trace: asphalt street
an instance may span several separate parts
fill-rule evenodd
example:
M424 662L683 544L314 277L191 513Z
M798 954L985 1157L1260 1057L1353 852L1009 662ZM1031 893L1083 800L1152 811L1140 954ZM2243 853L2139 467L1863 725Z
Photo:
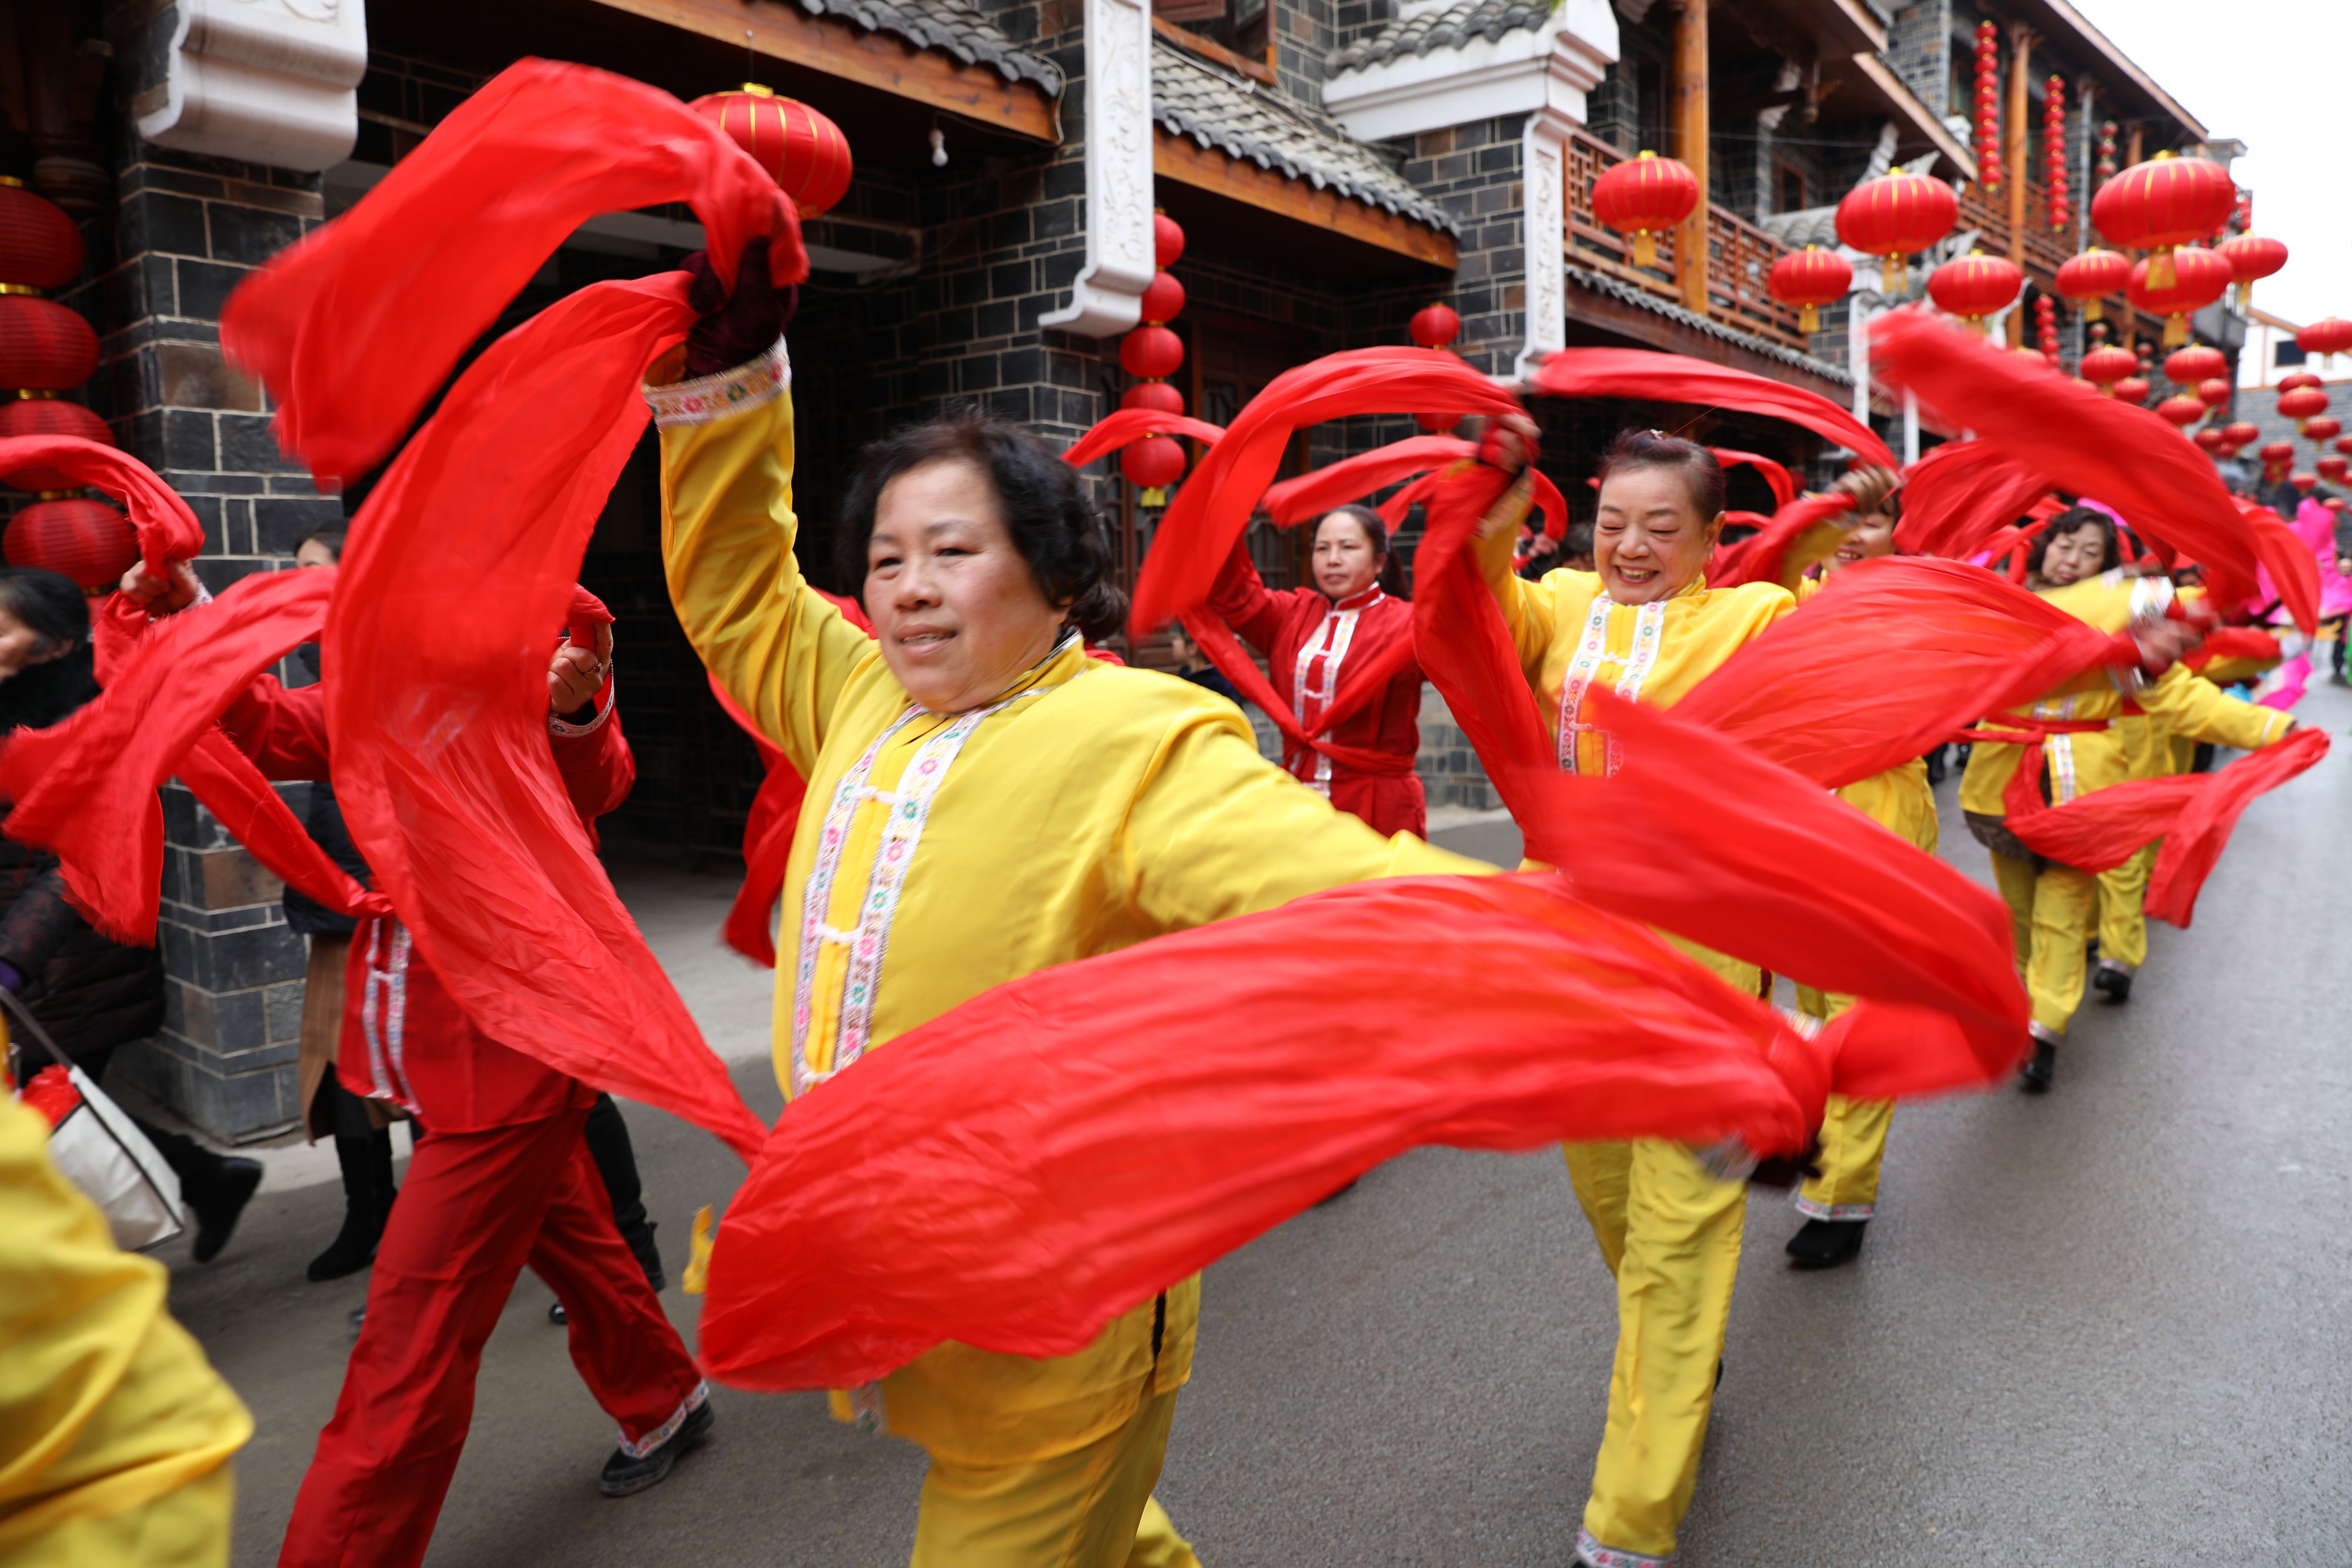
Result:
M2084 1008L2046 1100L2004 1092L1906 1106L1896 1114L1878 1218L1857 1266L1823 1275L1790 1272L1780 1249L1799 1222L1780 1194L1753 1195L1723 1383L1682 1557L1686 1568L1817 1564L2352 1563L2352 1477L2345 1347L2352 1342L2352 1096L2344 1048L2352 989L2341 925L2352 889L2352 754L2339 753L2248 812L2188 932L2160 926L2131 1003ZM1209 1271L1197 1375L1181 1400L1160 1495L1210 1566L1566 1563L1601 1430L1614 1330L1614 1297L1556 1150L1512 1158L1428 1149L1398 1160ZM635 1568L662 1563L879 1568L907 1560L922 1458L909 1445L833 1424L820 1397L718 1394L715 1439L651 1493L606 1502L593 1484L614 1437L571 1368L542 1285L526 1275L487 1352L470 1440L427 1561L437 1568ZM227 1254L205 1269L173 1254L173 1304L255 1409L259 1430L239 1460L238 1565L272 1563L304 1463L333 1404L364 1279L310 1286L301 1269L339 1223L341 1190L331 1184L265 1188ZM713 949L729 885L669 871L632 871L622 884L759 1113L779 1108L764 1051L767 977ZM653 1111L630 1109L648 1195L674 1260L696 1206L724 1199L741 1173L715 1141ZM1941 786L1947 858L1989 881L1986 857L1958 824L1956 779ZM2302 714L2341 736L2352 723L2352 692L2316 687ZM1507 823L1454 832L1454 846L1503 859L1517 848ZM672 1287L664 1301L690 1342L697 1302Z

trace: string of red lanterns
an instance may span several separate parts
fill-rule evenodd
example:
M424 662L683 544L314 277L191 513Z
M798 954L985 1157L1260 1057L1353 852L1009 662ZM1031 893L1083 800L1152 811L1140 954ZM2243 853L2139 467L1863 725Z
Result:
M2100 123L2095 179L2103 184L2115 177L2118 171L2117 155L2117 136L2119 129L2117 122L2108 120Z
M2056 316L2056 301L2050 294L2037 294L2034 304L2037 331L2037 346L2042 356L2053 367L2059 362L2060 342Z
M2067 172L2065 116L2065 82L2054 73L2046 79L2044 114L2044 159L2049 225L2053 231L2063 231L2074 220Z
M1167 269L1181 256L1186 240L1181 226L1162 213L1154 215L1155 274L1141 300L1141 323L1120 340L1120 364L1139 382L1122 396L1121 408L1150 408L1176 415L1185 413L1183 395L1166 381L1184 363L1183 340L1168 327L1186 302L1182 287ZM1155 434L1123 447L1119 458L1122 475L1140 490L1139 504L1152 508L1166 505L1166 488L1182 477L1189 459L1184 444L1170 435Z
M2001 142L1999 98L1999 58L1998 26L1990 20L1979 23L1975 35L1975 141L1979 164L1979 180L1988 192L1997 189L2001 180Z

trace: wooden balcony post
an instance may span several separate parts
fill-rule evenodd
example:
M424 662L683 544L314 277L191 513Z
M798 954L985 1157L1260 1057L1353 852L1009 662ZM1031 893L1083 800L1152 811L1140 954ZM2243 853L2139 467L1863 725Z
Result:
M2010 233L2010 259L2022 269L2026 259L2031 99L2029 90L2030 59L2035 38L2021 24L2011 27L2011 68L2008 98L2007 157L2009 183L2008 212ZM2006 335L2010 347L2022 346L2025 319L2021 293L2020 303L2009 312Z
M1682 0L1674 33L1674 93L1677 154L1696 177L1698 200L1691 216L1677 230L1675 250L1677 279L1685 307L1702 315L1708 313L1709 120L1708 0Z

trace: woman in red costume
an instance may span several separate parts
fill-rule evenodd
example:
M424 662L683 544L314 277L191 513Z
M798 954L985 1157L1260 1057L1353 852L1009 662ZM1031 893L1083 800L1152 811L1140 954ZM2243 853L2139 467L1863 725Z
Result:
M1301 727L1322 744L1286 747L1285 766L1297 779L1384 834L1426 832L1425 796L1415 768L1423 674L1409 655L1381 691L1327 729L1325 718L1340 689L1344 670L1377 657L1381 648L1412 636L1412 606L1388 589L1395 576L1385 524L1370 507L1349 505L1327 513L1317 524L1312 554L1314 585L1277 592L1265 586L1247 553L1245 541L1237 543L1211 596L1208 608L1269 660L1274 683L1288 698Z
M281 1567L367 1563L373 1568L412 1567L423 1558L470 1422L474 1379L483 1347L526 1264L553 1289L567 1315L573 1364L621 1434L598 1483L605 1496L624 1496L657 1483L712 1425L705 1384L614 1223L614 1211L583 1133L597 1092L486 1036L455 1001L396 918L362 918L352 939L338 1077L352 1094L397 1103L425 1128L378 1247L364 1319L339 1399L298 1496L279 1559ZM626 798L635 770L611 694L609 625L591 639L558 646L547 672L549 746L583 829ZM272 779L315 780L331 777L324 684L289 692L265 675L224 715L223 726Z

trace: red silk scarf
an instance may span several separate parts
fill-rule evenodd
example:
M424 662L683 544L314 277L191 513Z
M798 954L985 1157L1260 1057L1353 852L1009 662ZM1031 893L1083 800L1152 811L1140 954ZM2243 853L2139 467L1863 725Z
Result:
M1965 559L1984 549L2000 530L2011 526L2048 492L2050 483L2036 470L2006 455L1980 440L1949 442L1923 455L1907 472L1902 492L1903 513L1896 526L1896 547L1906 554Z
M1761 376L1675 354L1621 349L1569 349L1548 355L1528 385L1531 392L1567 398L1633 398L1729 408L1771 415L1799 425L1853 452L1862 462L1891 469L1899 465L1882 440L1848 413L1822 396Z
M1834 493L1806 497L1782 506L1756 536L1718 550L1706 571L1709 587L1729 588L1753 581L1780 583L1787 551L1816 527L1833 526L1833 519L1853 508L1853 497Z
M1752 466L1766 482L1773 496L1775 509L1789 506L1797 498L1798 491L1793 478L1784 465L1774 460L1757 454L1733 449L1709 447L1710 451L1721 466L1727 468L1742 465Z
M204 528L184 499L142 462L115 447L69 434L0 437L0 478L27 466L52 469L79 485L101 489L123 503L137 538L146 574L161 580L168 578L170 561L191 559L203 551Z

